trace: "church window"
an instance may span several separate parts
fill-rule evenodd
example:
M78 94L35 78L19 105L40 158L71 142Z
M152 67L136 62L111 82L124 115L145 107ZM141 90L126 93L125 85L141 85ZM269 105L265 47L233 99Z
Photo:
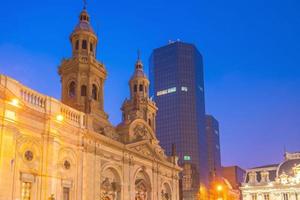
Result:
M257 194L252 194L252 200L257 200Z
M139 91L143 91L143 85L139 85Z
M64 187L63 190L63 200L70 200L70 189L66 187Z
M94 44L90 43L90 51L93 52L93 45Z
M79 40L76 40L75 47L76 50L80 49L79 48Z
M69 96L71 97L75 97L75 95L76 85L74 81L72 81L69 86Z
M97 100L98 90L96 85L94 83L92 86L92 98L95 100Z
M283 199L285 200L289 200L289 197L287 193L284 193L283 195Z
M84 40L82 42L82 49L87 49L87 42L88 41Z
M30 200L31 198L31 191L32 183L30 182L22 182L21 197L22 200Z
M33 152L29 150L27 151L26 151L24 155L26 160L28 161L32 161L34 156L33 157Z
M64 169L69 170L71 167L71 165L69 161L67 160L65 160L64 163Z
M137 92L137 85L134 85L134 92Z
M82 85L81 88L81 96L86 96L87 94L87 86L86 85Z
M270 200L270 195L268 194L264 194L264 200Z

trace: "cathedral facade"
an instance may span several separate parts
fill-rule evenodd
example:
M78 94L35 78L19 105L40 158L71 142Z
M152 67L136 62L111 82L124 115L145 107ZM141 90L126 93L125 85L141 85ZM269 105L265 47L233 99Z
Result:
M0 200L55 200L179 200L179 173L181 169L177 164L178 159L175 153L170 157L166 156L155 134L155 122L157 107L148 95L149 82L143 70L143 65L140 59L136 61L134 72L129 82L130 96L122 105L122 121L118 126L114 126L109 122L108 117L104 110L104 84L107 73L104 65L96 60L96 47L98 40L90 23L90 17L84 8L79 17L79 22L70 36L72 47L72 57L63 60L59 68L62 87L61 92L63 97L61 101L39 93L4 75L0 75Z

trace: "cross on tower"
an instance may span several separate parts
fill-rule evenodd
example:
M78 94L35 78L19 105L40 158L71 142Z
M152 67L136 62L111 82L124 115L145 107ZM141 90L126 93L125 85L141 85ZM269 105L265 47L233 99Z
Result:
M141 52L139 48L137 51L138 60L140 60L140 56Z
M83 3L84 7L82 8L86 9L87 4L87 0L83 0Z

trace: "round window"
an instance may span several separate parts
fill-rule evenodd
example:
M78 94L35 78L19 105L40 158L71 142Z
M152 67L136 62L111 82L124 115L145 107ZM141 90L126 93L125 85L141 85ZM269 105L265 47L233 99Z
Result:
M64 163L64 167L66 170L70 169L71 165L69 161L67 160L65 160Z
M24 155L26 160L28 161L32 161L34 157L33 152L29 150L27 150Z

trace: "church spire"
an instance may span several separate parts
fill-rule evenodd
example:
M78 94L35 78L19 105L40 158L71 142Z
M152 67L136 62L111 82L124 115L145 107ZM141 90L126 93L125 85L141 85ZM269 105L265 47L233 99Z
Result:
M105 67L102 63L96 60L96 47L98 39L90 23L90 17L86 9L86 3L84 0L84 7L79 16L78 22L70 36L70 39L72 47L72 54L71 58L63 60L59 69L59 73L61 77L62 87L62 102L76 109L91 115L97 122L99 127L107 122L107 116L104 110L104 83L107 75Z
M138 53L138 57L135 65L135 69L134 73L131 78L129 82L130 89L131 93L131 98L148 98L149 82L149 81L143 69L143 64L140 58L140 53Z
M79 17L79 21L74 30L71 34L70 38L71 44L72 42L73 52L72 50L73 57L88 56L96 57L95 56L96 48L98 40L98 39L90 23L90 17L86 9L86 3L85 1L83 9L80 14Z
M157 108L154 102L150 99L148 94L149 88L149 81L146 75L143 70L143 64L140 57L140 52L138 55L135 65L134 72L129 82L130 92L130 99L126 100L122 106L123 118L124 122L132 121L136 119L144 119L153 130L155 130L155 120Z

